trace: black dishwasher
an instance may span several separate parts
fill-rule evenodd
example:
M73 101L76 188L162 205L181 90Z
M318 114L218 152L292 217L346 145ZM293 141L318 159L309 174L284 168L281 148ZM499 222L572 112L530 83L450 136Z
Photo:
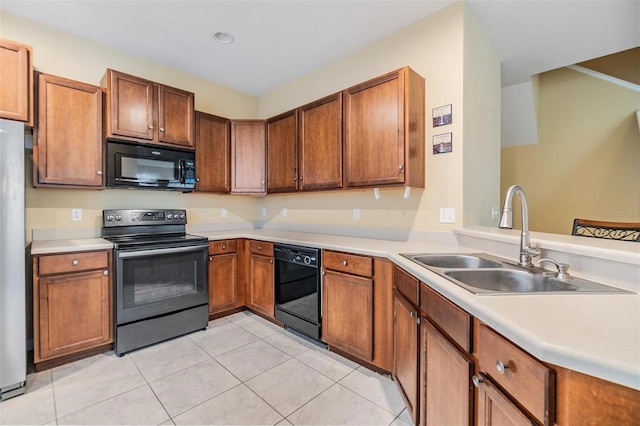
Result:
M320 340L321 334L321 293L320 268L320 250L313 248L279 244L274 244L275 270L275 317L289 327L316 340Z

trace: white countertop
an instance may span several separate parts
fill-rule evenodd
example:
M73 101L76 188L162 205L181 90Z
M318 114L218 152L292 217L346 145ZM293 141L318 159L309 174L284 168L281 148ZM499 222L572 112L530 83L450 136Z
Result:
M473 253L479 250L451 244L420 241L394 241L275 230L248 229L197 233L212 240L238 238L249 238L386 257L509 339L540 360L640 390L640 295L636 293L628 294L555 294L533 295L475 295L431 271L401 256L400 253ZM101 249L109 249L111 245L108 241L100 239L33 241L32 254Z

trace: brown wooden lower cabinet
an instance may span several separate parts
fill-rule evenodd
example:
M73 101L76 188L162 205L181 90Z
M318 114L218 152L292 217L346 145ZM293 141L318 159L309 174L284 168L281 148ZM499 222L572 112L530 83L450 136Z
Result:
M482 377L476 376L480 380L477 395L477 426L489 426L528 425L537 424L530 419L506 396L487 378L483 376Z
M34 362L37 363L76 353L113 342L112 288L111 279L111 251L103 251L36 256L33 260L34 282Z
M249 241L249 262L248 299L247 303L250 308L271 318L274 318L274 270L273 243L258 241Z
M419 314L416 308L396 290L394 292L394 354L393 377L399 389L414 423L418 425L419 405L419 386L420 382L419 367Z
M326 270L322 279L323 329L323 340L330 345L354 355L368 362L373 361L373 279Z
M209 243L208 287L209 287L209 316L240 307L244 304L243 291L243 287L240 283L239 275L240 263L238 253L238 246L242 242L235 240L226 240L222 241L213 241Z
M421 376L425 382L421 388L421 419L420 424L429 425L471 425L473 421L473 398L474 394L471 379L473 372L473 362L468 355L458 349L423 316L420 327L421 331Z

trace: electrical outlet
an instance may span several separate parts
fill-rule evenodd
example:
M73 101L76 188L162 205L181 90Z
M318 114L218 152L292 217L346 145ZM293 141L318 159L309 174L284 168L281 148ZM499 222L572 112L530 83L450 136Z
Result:
M221 216L222 218L226 218L228 214L228 212L226 208L222 208L221 211Z
M262 207L261 210L261 215L262 217L266 217L267 213L267 211L266 207Z
M355 220L359 220L360 218L360 209L358 208L354 208L353 211L353 219Z
M499 214L498 209L497 207L492 207L491 212L491 218L493 219L497 219L499 218Z
M440 211L440 222L443 223L455 223L455 208L441 208Z
M72 209L72 221L81 221L82 219L82 209Z
M286 217L288 213L287 208L283 208L282 211L282 216L285 217Z

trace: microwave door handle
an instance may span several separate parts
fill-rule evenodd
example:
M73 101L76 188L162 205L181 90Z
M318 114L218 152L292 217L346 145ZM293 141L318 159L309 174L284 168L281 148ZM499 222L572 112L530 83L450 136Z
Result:
M179 171L178 169L179 177L179 182L180 184L184 184L185 182L185 160L180 160L178 161L178 165Z

